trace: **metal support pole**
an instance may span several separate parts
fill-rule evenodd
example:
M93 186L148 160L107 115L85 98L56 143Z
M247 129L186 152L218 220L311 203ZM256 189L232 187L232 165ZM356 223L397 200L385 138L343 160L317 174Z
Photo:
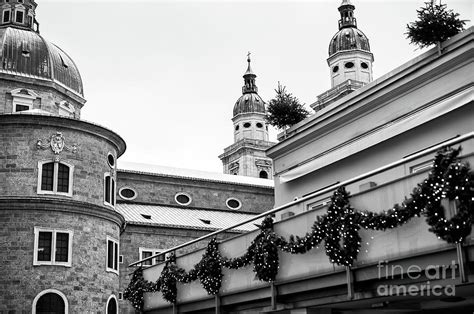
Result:
M350 266L346 266L346 276L348 295L348 299L353 299L354 297L354 291L353 282L354 280L352 271Z
M174 314L178 314L178 307L177 303L173 303L172 313Z
M274 283L275 282L271 282L270 289L271 287L271 308L272 310L276 310L277 308L277 297L278 293L277 288Z
M455 245L456 247L457 259L459 267L459 273L461 280L462 284L468 282L468 279L467 274L465 270L465 259L466 261L465 253L462 246L462 243L456 243ZM454 214L455 216L458 212L456 201L454 201Z
M468 281L467 272L466 274L465 267L465 253L462 246L462 243L456 243L457 258L459 266L459 273L461 280L462 283L467 283Z
M215 314L221 314L221 300L219 295L217 293L215 296Z

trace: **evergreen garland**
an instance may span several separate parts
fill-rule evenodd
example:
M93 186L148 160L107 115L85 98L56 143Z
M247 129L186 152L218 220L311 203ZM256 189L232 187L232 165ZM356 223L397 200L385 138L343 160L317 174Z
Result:
M355 222L354 210L349 203L349 194L344 187L341 187L336 190L331 199L331 202L326 219L328 223L325 241L326 252L332 262L339 265L352 266L353 262L357 257L360 247L361 239L357 231L361 228ZM342 249L340 245L342 239Z
M272 218L268 216L262 222L259 233L243 255L235 258L229 258L221 256L216 238L210 241L201 260L188 272L176 266L176 258L173 253L167 260L159 279L155 283L144 281L142 267L135 270L131 281L124 294L124 298L129 300L136 309L141 310L143 306L143 293L161 291L164 299L171 303L175 303L177 294L176 282L188 283L199 278L202 285L210 295L218 294L222 281L222 267L238 269L253 263L253 269L258 279L267 282L273 282L278 274L279 264L278 250L292 254L304 254L318 245L324 240L326 253L332 262L344 266L352 266L359 252L361 239L358 232L360 228L378 230L392 229L404 224L414 217L424 214L431 231L448 243L462 243L470 233L474 218L474 175L468 164L460 162L457 158L462 148L440 150L435 157L433 167L427 178L415 188L409 197L389 210L379 213L367 211L355 211L351 206L349 200L350 196L343 186L334 191L327 214L317 217L310 231L303 237L291 235L288 240L274 232ZM444 209L441 203L441 199L448 199L456 202L458 212L449 220L445 218Z
M206 251L201 260L195 268L197 277L200 279L201 284L206 291L210 295L215 295L219 292L222 282L222 267L221 256L218 247L217 239L213 238L209 243L206 249Z
M432 180L431 184L433 192L426 207L426 212L427 222L431 227L429 230L448 243L462 243L471 231L471 227L474 222L474 204L473 200L474 188L474 173L470 171L468 166L455 159L461 150L454 150L452 151L445 151L439 154L435 157L434 168L431 174ZM445 212L444 207L440 204L443 197L455 202L457 208L457 212L449 221L445 217Z
M279 262L278 249L274 241L275 237L273 230L273 220L271 217L267 216L263 221L260 227L261 231L261 235L254 249L254 258L253 262L255 275L260 281L270 282L274 281L279 269Z

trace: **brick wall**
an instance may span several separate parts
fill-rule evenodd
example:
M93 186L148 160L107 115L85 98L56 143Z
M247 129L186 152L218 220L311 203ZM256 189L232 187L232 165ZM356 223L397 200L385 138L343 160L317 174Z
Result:
M230 210L226 205L226 200L230 198L236 198L241 201L242 206L238 211L257 212L262 212L273 208L274 201L273 188L243 185L228 183L211 182L193 179L178 178L144 175L118 171L118 185L117 190L123 187L130 187L137 191L137 197L132 201L139 203L155 204L179 206L175 200L175 195L179 192L185 192L191 196L192 202L186 207L195 208L219 209Z
M74 120L50 117L23 115L0 115L0 171L0 196L44 196L37 193L38 179L38 161L52 161L56 156L51 148L37 149L37 141L40 139L46 143L51 136L57 132L61 132L65 139L65 145L70 146L77 143L78 147L76 154L65 149L58 155L61 160L74 166L73 179L73 197L61 196L53 196L92 203L96 205L104 206L104 173L112 171L107 162L107 156L109 152L116 156L118 148L115 144L104 136L108 133L98 134L86 130L92 127L89 123Z
M8 205L3 204L0 208L0 220L2 224L0 231L0 296L0 313L31 313L33 300L37 294L46 289L57 289L66 295L69 305L69 313L105 313L106 302L112 293L118 296L119 276L110 272L106 272L106 237L109 236L119 240L120 224L103 218L62 211L61 208L50 205L54 210L39 210L26 203L22 205L16 202L15 210L7 209ZM72 258L72 263L71 267L45 265L33 267L34 236L34 227L40 227L73 231Z

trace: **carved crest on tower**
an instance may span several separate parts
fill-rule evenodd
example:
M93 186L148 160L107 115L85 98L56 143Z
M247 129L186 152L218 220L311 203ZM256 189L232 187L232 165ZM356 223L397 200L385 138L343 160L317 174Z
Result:
M78 146L77 144L73 144L70 146L66 145L64 136L61 132L57 132L53 134L52 134L50 138L45 140L38 139L37 144L36 143L37 149L46 149L51 148L54 154L58 155L59 154L64 150L69 151L73 153L77 153Z

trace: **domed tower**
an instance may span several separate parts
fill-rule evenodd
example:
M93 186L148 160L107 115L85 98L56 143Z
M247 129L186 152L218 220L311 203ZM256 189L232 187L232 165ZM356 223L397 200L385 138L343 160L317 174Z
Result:
M357 22L354 14L355 6L348 0L344 0L338 9L342 18L339 21L339 30L332 38L329 45L329 57L327 61L330 68L331 82L331 88L348 81L346 80L351 80L366 84L372 81L372 69L373 55L370 51L369 41L365 34L357 28Z
M318 111L331 103L372 81L372 65L374 58L370 50L369 40L361 30L357 28L357 21L354 15L355 6L348 0L343 0L338 9L341 17L339 21L339 30L332 38L329 45L329 57L327 60L329 66L331 81L331 89L318 96L316 102L311 105L312 110Z
M0 287L0 312L35 313L39 312L72 313L106 312L106 307L117 299L119 287L118 262L120 232L124 225L124 217L115 211L116 159L125 152L125 143L119 135L101 126L80 120L80 112L85 102L81 77L75 63L62 49L46 40L40 35L35 16L36 3L31 0L8 0L0 3L0 134L0 222L0 258L2 262L0 277L5 281Z
M269 179L273 178L272 164L271 159L266 157L265 150L274 144L269 142L268 127L265 118L266 111L265 107L265 103L258 94L258 88L255 81L256 77L251 68L250 52L247 59L248 65L247 70L243 76L244 80L244 85L242 88L242 94L236 102L233 109L234 144L226 148L223 154L218 157L223 161L224 173L238 175Z

